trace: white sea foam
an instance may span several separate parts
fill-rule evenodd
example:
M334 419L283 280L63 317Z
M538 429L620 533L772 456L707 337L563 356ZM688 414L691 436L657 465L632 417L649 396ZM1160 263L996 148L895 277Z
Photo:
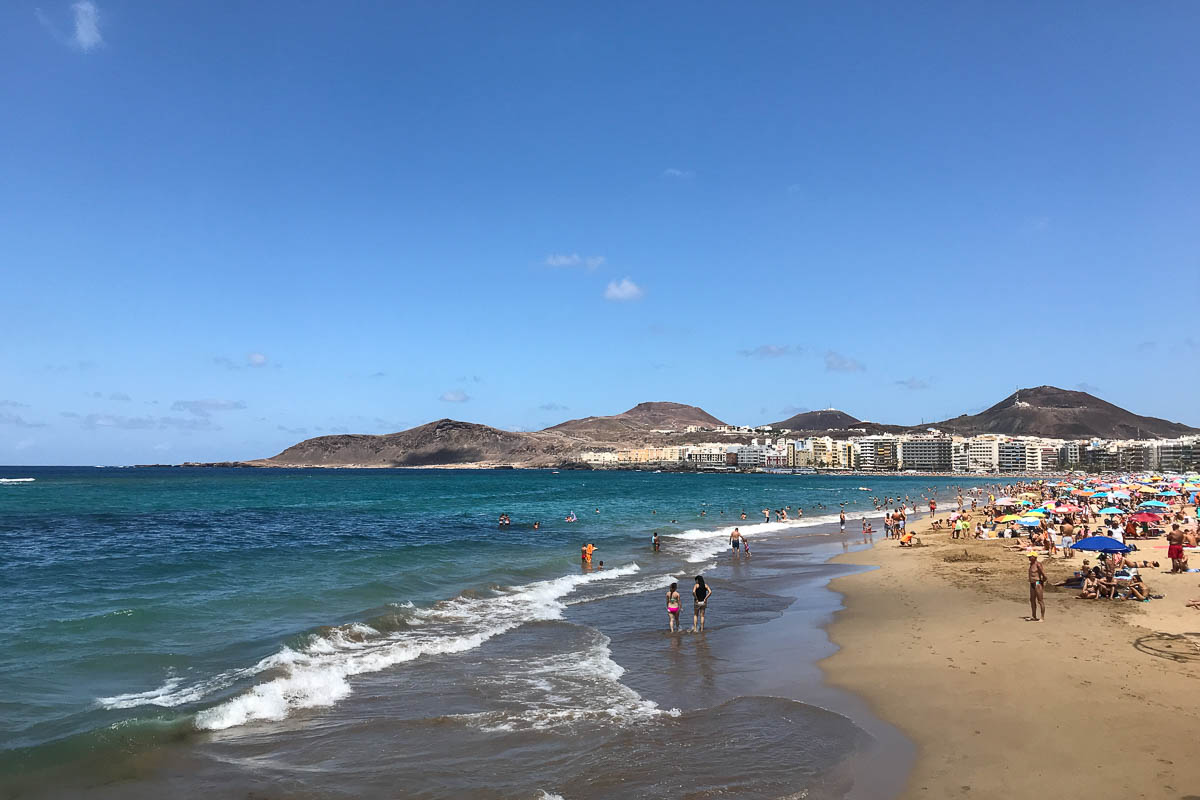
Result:
M562 599L584 584L615 579L635 574L640 568L634 563L619 568L569 575L503 590L494 597L479 599L459 597L427 608L411 610L414 619L423 621L422 627L385 636L362 624L338 627L325 634L311 636L305 645L294 649L287 646L248 669L254 674L270 671L283 673L196 715L196 727L207 730L219 730L251 722L280 720L296 709L332 706L351 692L349 677L375 672L428 655L459 653L479 647L489 639L528 622L560 618L566 607Z
M18 484L34 482L36 478L0 478L0 484Z
M784 522L764 522L729 525L714 529L692 529L676 533L667 533L662 536L694 543L685 559L688 563L698 563L710 559L729 547L728 538L735 526L753 542L759 536L799 528L836 524L839 520L838 514L827 514L801 518Z
M596 639L583 649L514 662L499 670L488 681L490 698L521 708L457 715L453 717L486 732L507 732L525 730L572 732L578 724L623 725L647 721L664 715L679 716L679 709L665 710L619 681L626 670L611 658L608 637L595 633Z

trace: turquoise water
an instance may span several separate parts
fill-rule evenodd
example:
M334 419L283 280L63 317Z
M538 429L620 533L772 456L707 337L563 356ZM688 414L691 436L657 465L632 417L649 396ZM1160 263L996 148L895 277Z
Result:
M954 495L944 479L602 472L383 470L371 471L172 469L3 468L0 478L36 478L0 487L0 778L70 754L114 747L126 753L147 745L146 726L179 731L231 731L258 724L292 722L343 705L369 676L411 676L430 659L467 674L506 640L536 632L538 624L569 618L568 607L606 607L605 624L659 628L658 594L671 577L713 567L725 551L722 526L739 524L757 546L796 526L762 523L761 508L804 508L803 526L829 525L844 502L855 531L875 496ZM586 624L572 662L596 664L596 674L620 675L594 624ZM623 698L616 714L639 720L662 710L612 678L604 693ZM581 569L578 548L588 540L598 546L593 570ZM618 610L649 596L653 615ZM554 702L516 698L504 713L525 702L538 713ZM662 534L662 553L651 553L650 533ZM502 530L496 520L503 511L514 521ZM551 648L549 636L529 646Z

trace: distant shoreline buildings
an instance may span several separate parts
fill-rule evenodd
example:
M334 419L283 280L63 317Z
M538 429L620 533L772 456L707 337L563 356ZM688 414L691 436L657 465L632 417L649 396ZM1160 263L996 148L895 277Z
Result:
M971 474L1031 473L1076 470L1095 472L1164 470L1177 471L1200 469L1200 435L1154 440L1057 439L1042 437L987 434L973 436L949 435L933 429L919 434L865 434L839 438L829 436L789 437L790 430L777 433L768 428L738 428L702 429L692 426L685 433L761 434L746 444L712 443L584 451L579 460L595 468L627 468L643 466L737 471L814 470L948 472Z

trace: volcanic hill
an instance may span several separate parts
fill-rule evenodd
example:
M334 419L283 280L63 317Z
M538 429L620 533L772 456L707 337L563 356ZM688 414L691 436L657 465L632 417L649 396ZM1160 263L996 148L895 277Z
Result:
M1066 439L1104 438L1111 439L1167 438L1200 432L1200 430L1181 423L1137 415L1085 392L1066 390L1049 385L1020 390L979 414L962 416L925 426L960 434L996 433L1007 435L1024 435Z

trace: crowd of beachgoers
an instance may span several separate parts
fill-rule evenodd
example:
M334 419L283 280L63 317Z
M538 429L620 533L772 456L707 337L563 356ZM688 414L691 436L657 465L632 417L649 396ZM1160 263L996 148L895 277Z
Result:
M951 539L1005 539L1005 549L1024 554L1029 560L1031 620L1044 618L1044 590L1046 576L1039 559L1083 559L1080 568L1055 586L1078 590L1077 598L1144 601L1162 597L1149 588L1142 573L1156 569L1171 574L1200 572L1189 566L1188 554L1200 545L1200 476L1142 474L1014 483L959 492L951 512L940 517L936 499L922 498L932 518L928 531L945 531ZM918 508L911 500L886 498L875 505L884 512L884 534L905 546L919 546L920 539L908 529L907 516ZM1165 559L1153 554L1156 549L1166 549ZM1188 601L1189 607L1200 608L1200 599ZM873 532L864 519L864 534Z

